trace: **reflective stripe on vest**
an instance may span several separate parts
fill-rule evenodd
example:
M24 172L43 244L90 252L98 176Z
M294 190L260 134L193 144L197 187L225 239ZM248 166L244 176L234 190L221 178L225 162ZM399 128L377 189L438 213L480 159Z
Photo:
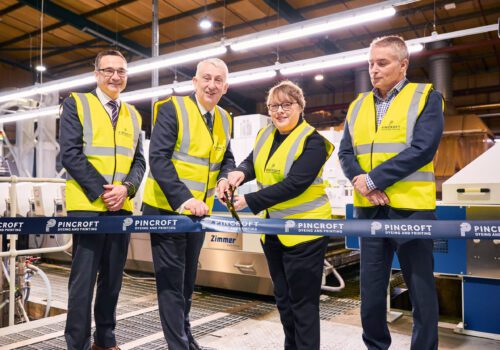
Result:
M178 133L171 159L178 174L179 178L190 191L194 198L205 201L211 210L214 198L217 177L219 173L224 155L230 141L231 120L227 112L218 106L215 110L214 123L212 135L209 131L195 101L188 97L180 97L174 96L166 100L158 102L155 106L154 123L162 104L168 102L173 104L177 113ZM144 194L144 202L152 206L170 211L174 211L179 208L172 208L158 183L149 171ZM187 210L182 214L192 214Z
M256 178L259 189L266 188L284 180L288 175L295 160L302 154L306 140L315 130L304 121L297 126L279 146L270 158L269 156L276 130L274 125L270 125L260 131L256 139L253 153ZM325 186L321 178L322 168L314 181L305 191L296 197L274 205L266 210L270 218L305 218L326 219L331 217L331 208L325 192ZM297 235L278 235L280 242L286 246L291 246L319 238L321 236ZM329 141L325 140L328 155L332 154L333 146ZM261 236L264 241L265 236Z
M89 161L109 184L121 184L127 176L133 161L141 130L141 119L134 107L122 102L116 127L114 129L107 112L97 97L90 93L73 93L72 95L75 100L78 116L83 128L82 140L83 144L83 152ZM67 210L98 211L108 211L103 201L99 198L93 202L89 201L80 185L68 174L66 189ZM130 211L134 210L131 201L127 198L122 209ZM93 133L98 127L99 133Z
M374 96L372 92L362 94L354 101L349 109L347 119L354 152L362 169L367 172L401 152L410 147L413 140L414 127L424 107L431 88L431 84L415 84L409 83L397 94L377 130L373 129L376 117L375 112ZM433 164L430 162L412 174L383 190L388 196L392 207L403 209L424 210L431 210L435 208L435 184ZM373 206L368 200L357 193L354 193L354 206Z

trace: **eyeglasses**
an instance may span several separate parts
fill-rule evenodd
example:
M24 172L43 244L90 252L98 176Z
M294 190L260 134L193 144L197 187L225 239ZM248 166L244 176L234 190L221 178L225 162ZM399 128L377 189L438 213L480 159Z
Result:
M122 68L117 69L111 68L104 68L100 69L95 69L104 75L106 77L112 77L116 71L119 77L126 77L128 72L126 69Z
M269 111L272 112L277 112L279 109L281 107L283 111L290 111L292 108L293 104L295 104L298 102L283 102L285 103L277 104L271 104L267 106Z

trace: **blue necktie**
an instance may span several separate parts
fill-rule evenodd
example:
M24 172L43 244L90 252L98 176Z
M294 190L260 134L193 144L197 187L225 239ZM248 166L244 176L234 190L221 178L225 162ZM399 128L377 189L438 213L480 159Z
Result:
M111 112L112 110L111 116L111 120L113 127L115 127L117 122L118 116L118 104L115 100L111 100L107 103L111 108Z
M204 115L208 129L209 129L210 133L212 133L213 125L212 120L212 116L210 112L208 112L205 114Z

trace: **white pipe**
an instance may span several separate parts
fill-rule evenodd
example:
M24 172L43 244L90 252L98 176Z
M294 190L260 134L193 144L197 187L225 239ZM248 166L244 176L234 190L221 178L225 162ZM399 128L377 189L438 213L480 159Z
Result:
M59 252L64 251L72 247L72 237L64 246L56 247L41 248L33 249L18 250L14 248L6 252L0 252L0 257L5 257L9 256L10 257L15 256L13 257L28 255L34 255L44 253L48 253Z
M326 291L335 292L341 291L341 290L345 288L345 283L343 279L334 267L325 259L324 262L325 267L324 269L325 273L325 277L329 274L328 271L329 269L332 272L340 284L339 286L335 287L325 285L321 286L321 289Z
M31 264L27 264L27 267L34 270L38 273L45 283L46 287L47 295L46 303L46 307L45 311L44 318L48 317L51 306L52 296L51 284L47 276L41 269L36 266Z
M13 281L9 285L9 326L14 326L15 306L15 271L16 255L10 255L9 262L9 273L10 281ZM11 217L17 217L17 196L16 189L17 177L13 176L15 177L11 177L11 185L9 190L10 198L10 211ZM13 234L9 234L10 244L9 251L16 251L16 247L17 235Z
M21 182L31 182L36 183L40 182L45 183L45 182L50 183L65 183L66 181L65 179L57 178L43 178L23 177L12 176L8 177L0 177L0 182L10 182L14 183Z

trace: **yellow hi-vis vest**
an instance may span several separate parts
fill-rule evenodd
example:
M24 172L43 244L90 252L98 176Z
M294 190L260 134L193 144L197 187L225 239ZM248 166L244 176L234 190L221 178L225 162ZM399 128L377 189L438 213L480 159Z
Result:
M377 129L376 126L376 110L373 92L362 93L350 105L346 119L348 124L354 152L361 167L367 173L378 166L411 146L414 127L418 118L427 102L428 96L432 88L432 84L424 84L408 83L395 97ZM436 190L433 165L432 161L412 174L388 187L384 190L390 201L389 206L400 209L423 210L434 210L436 205ZM367 199L354 191L354 206L361 207L369 207L373 206Z
M165 103L171 101L175 107L178 125L178 135L172 156L172 160L180 180L187 186L194 198L204 201L208 205L210 214L213 206L217 179L226 150L229 146L232 120L228 113L220 107L216 105L212 133L211 135L195 101L188 96L173 96L165 100L157 102L155 106L153 123L155 123L159 108ZM157 182L149 171L145 188L143 202L151 206L175 212L176 208L172 208ZM191 215L190 210L184 210L182 214Z
M277 129L272 124L260 130L255 142L253 154L254 166L258 188L262 189L273 185L284 180L287 176L295 160L302 154L307 137L313 133L315 129L304 121L298 125L269 158L270 152ZM332 211L322 178L322 167L313 183L303 193L292 199L277 204L265 210L263 217L268 213L270 218L289 219L331 219ZM277 235L283 245L290 247L305 242L319 238L322 236L298 235ZM334 147L329 141L324 139L329 157L333 151ZM260 239L264 242L266 236L262 235ZM292 220L289 224L293 224Z
M106 110L97 97L91 93L72 93L71 96L75 99L78 117L83 127L83 152L89 161L94 167L106 180L110 184L121 184L129 173L133 161L141 130L142 120L140 115L133 105L122 102L115 129L113 128L111 120ZM73 178L69 177L66 183L66 206L68 211L91 211L102 212L107 211L106 205L100 197L91 203L82 188ZM129 198L127 198L122 209L133 212L133 206Z

